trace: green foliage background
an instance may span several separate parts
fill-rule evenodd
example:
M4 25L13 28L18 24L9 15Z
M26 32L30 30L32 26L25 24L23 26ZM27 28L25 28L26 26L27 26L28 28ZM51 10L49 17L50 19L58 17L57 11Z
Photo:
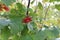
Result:
M1 0L1 2L7 5L10 9L10 11L9 12L5 12L5 11L0 12L0 40L55 40L55 38L59 38L60 36L60 14L59 16L60 12L60 4L55 4L56 1L58 3L60 0L43 0L41 4L41 2L36 2L39 3L35 6L32 6L35 1L35 0L32 1L30 7L32 7L28 9L29 13L29 17L30 15L32 17L32 21L31 22L26 24L22 22L23 18L25 18L26 14L27 8L26 4L22 4L22 2L25 0L21 1L23 0L20 0L20 3L19 0L18 1L14 0ZM50 3L47 7L46 3L47 4ZM50 4L53 3L53 5Z

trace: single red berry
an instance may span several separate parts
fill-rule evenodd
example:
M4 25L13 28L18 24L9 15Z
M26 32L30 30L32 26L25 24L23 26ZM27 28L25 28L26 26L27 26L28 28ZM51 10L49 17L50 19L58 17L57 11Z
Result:
M28 23L33 20L30 18L32 17L28 16L24 18L23 21L24 23Z
M9 8L6 6L4 6L3 9L7 11L9 11Z

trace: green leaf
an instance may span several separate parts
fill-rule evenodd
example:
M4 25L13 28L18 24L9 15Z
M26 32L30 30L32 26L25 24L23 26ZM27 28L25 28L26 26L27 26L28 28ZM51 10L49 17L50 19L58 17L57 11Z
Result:
M15 0L1 0L4 4L9 5L13 2L17 1Z
M37 32L36 34L31 35L33 40L44 40L46 36L45 35L43 31L39 31L41 32Z
M12 35L12 40L19 40L20 39L18 35L14 34L16 35Z
M54 36L57 37L59 36L59 32L58 28L54 27L53 28L52 30L51 30Z
M52 30L49 30L47 27L44 31L45 35L48 40L54 40L55 38L54 34L50 31Z
M27 25L24 25L24 29L21 31L21 35L25 35L28 34L28 29Z
M10 22L11 31L14 35L15 34L22 31L24 27L23 23L22 22L22 16L20 19L20 16L16 16L10 15L11 24Z
M10 15L19 16L22 14L18 11L20 10L12 9L11 8Z
M43 7L41 3L39 1L38 6L38 8L41 10L43 10Z
M60 10L60 5L55 5L55 8L59 10Z
M21 36L20 40L32 40L31 36L27 34L28 35L22 36Z
M26 9L25 6L24 6L20 3L16 3L17 9L18 10L14 9L11 9L11 11L8 17L10 18L11 22L10 27L11 25L11 32L16 34L17 33L22 31L24 27L23 23L22 22L22 21L25 16Z
M29 8L29 16L35 17L36 16L37 16L36 12L35 14L33 10L34 9Z
M10 31L7 25L5 28L1 30L1 39L4 40L8 40L8 38L9 38L11 34L10 35Z
M26 12L26 8L23 4L19 3L16 3L17 9L21 12L19 13L24 15Z

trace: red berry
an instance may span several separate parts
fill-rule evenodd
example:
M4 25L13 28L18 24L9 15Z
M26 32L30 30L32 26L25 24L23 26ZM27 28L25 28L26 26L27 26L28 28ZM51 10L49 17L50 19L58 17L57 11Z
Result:
M28 16L24 18L23 21L25 23L30 23L28 22L32 21L31 17Z
M3 11L4 8L5 11L9 11L9 9L5 4L1 3L0 4L0 11Z
M7 11L9 11L9 8L6 6L4 6L3 9Z

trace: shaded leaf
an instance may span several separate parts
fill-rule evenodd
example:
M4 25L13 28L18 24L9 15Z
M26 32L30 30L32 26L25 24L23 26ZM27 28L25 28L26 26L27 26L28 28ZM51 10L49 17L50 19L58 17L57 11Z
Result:
M24 15L26 12L26 8L23 4L19 3L16 3L17 8L20 12L20 13Z
M24 28L21 32L21 34L22 36L28 34L28 29L27 25L24 25Z
M15 34L23 30L24 25L22 23L22 18L19 17L21 16L14 16L10 15L11 24L10 22L11 31L14 35Z
M53 28L52 30L51 30L54 36L57 37L59 36L59 32L58 28L54 27Z
M30 3L33 4L35 0L34 0Z
M32 40L31 36L27 34L28 35L23 36L22 35L20 40Z
M5 28L1 30L1 39L4 40L8 40L8 38L9 38L11 34L9 29L7 25Z
M47 39L48 40L54 40L55 39L55 35L51 32L51 29L50 31L47 27L44 31L45 35Z
M60 5L55 5L55 8L59 10L60 10Z
M45 35L43 31L39 31L41 32L37 32L37 33L32 35L32 39L35 40L44 40L46 36Z
M19 40L20 39L18 35L16 35L16 34L12 36L12 40Z

